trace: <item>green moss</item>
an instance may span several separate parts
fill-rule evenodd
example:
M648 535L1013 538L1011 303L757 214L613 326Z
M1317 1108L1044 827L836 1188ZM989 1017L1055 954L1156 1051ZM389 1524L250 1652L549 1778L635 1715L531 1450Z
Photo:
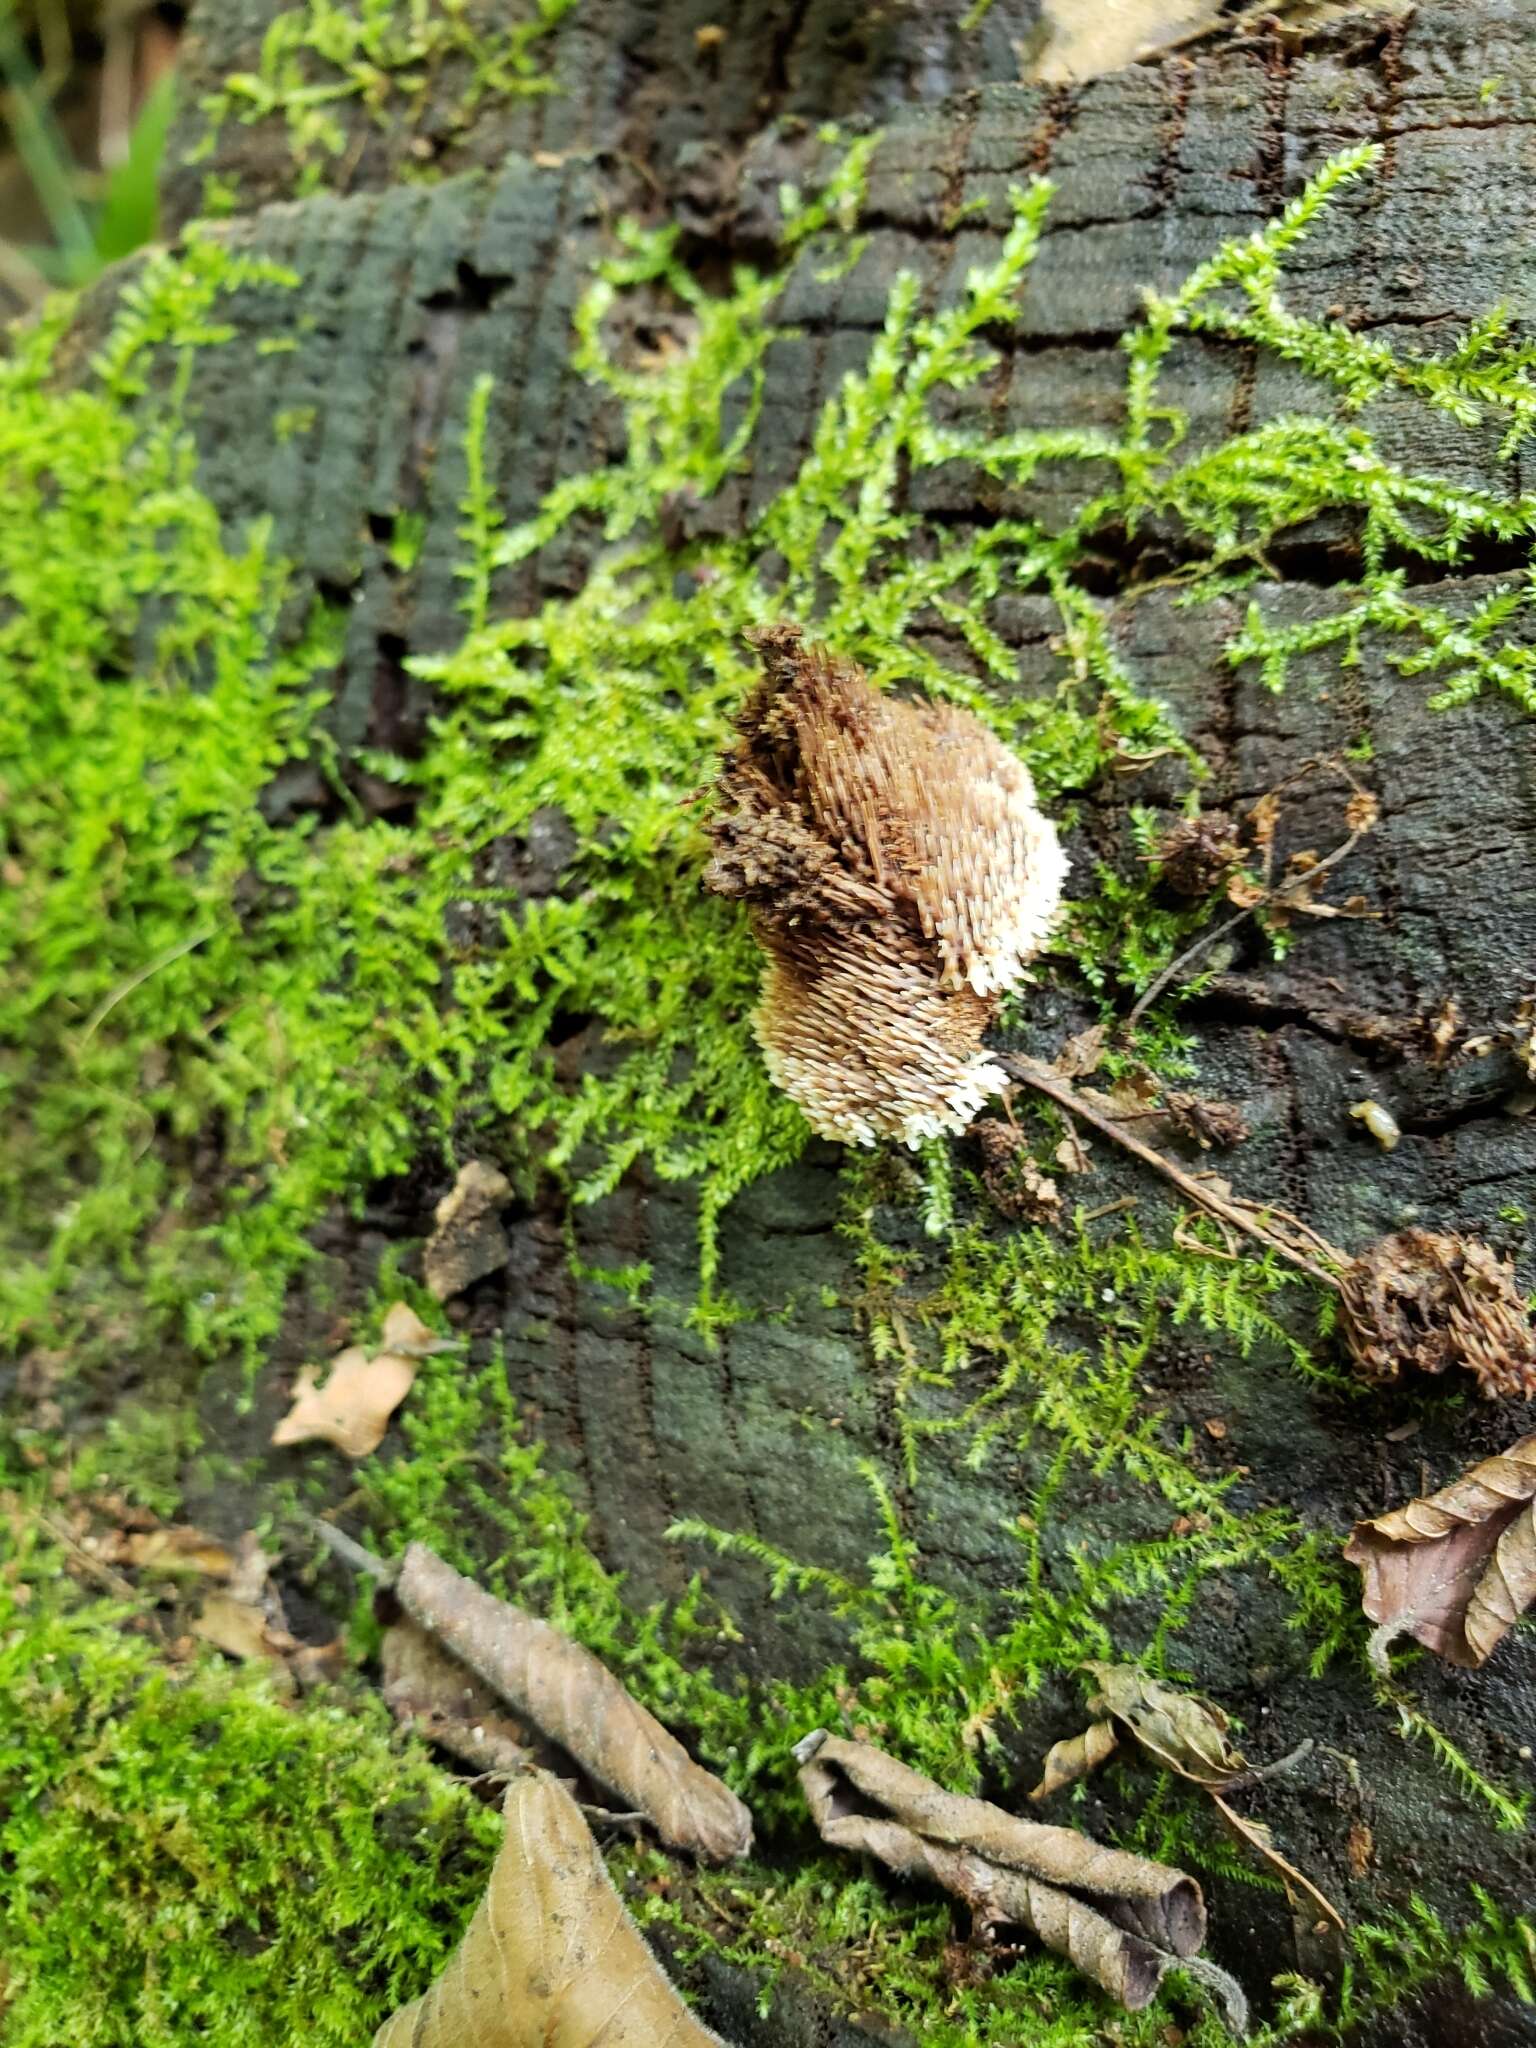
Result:
M167 1667L146 1614L78 1599L56 1550L28 1535L9 1540L0 1578L0 1858L7 1873L0 1913L5 2040L16 2048L168 2048L198 2037L241 2048L302 2040L358 2048L394 2005L416 1992L445 1959L484 1881L500 1825L462 1786L398 1743L374 1700L309 1700L297 1712L274 1696L260 1675L239 1675L212 1660Z
M283 277L200 241L143 269L94 362L60 385L61 311L0 364L0 679L7 721L7 882L0 909L6 1108L0 1334L99 1366L164 1346L258 1361L324 1210L424 1157L487 1145L528 1188L551 1172L576 1204L602 1196L635 1164L701 1186L700 1322L739 1313L719 1292L716 1225L735 1192L800 1151L805 1126L768 1085L749 1035L757 963L741 919L698 889L704 842L689 796L705 781L750 673L740 632L781 611L814 623L875 675L964 701L1025 751L1059 809L1128 758L1172 749L1196 784L1202 765L1118 658L1083 572L1096 533L1159 516L1189 538L1194 599L1247 579L1279 531L1326 508L1353 510L1364 532L1362 581L1308 638L1253 611L1227 650L1280 684L1298 651L1378 644L1452 704L1487 686L1530 701L1520 588L1458 621L1403 585L1401 558L1452 563L1472 538L1528 535L1534 505L1396 471L1348 409L1389 390L1467 425L1497 415L1517 442L1533 418L1526 356L1488 324L1434 363L1287 312L1278 265L1335 187L1370 159L1352 152L1264 232L1218 254L1126 337L1124 414L1113 431L1003 434L941 422L944 398L985 375L1037 248L1047 189L1021 194L994 261L932 315L902 279L866 361L829 400L799 472L728 540L670 541L675 505L720 494L750 460L785 272L704 293L666 235L630 231L581 308L576 359L625 411L623 458L558 485L527 527L501 526L485 444L489 385L467 418L463 645L428 664L439 707L421 759L368 758L416 798L407 823L361 816L336 775L333 819L269 826L258 801L277 768L303 758L334 774L317 720L337 624L296 602L260 534L229 536L201 492L180 405L188 350L218 343L222 292L283 289ZM848 1225L875 1366L890 1383L912 1510L871 1474L869 1567L851 1577L691 1521L678 1536L755 1558L779 1591L825 1604L845 1628L845 1654L806 1682L740 1687L713 1674L737 1624L698 1586L674 1609L637 1614L586 1544L582 1517L522 1436L500 1366L427 1361L402 1421L410 1456L360 1467L361 1510L382 1548L418 1537L556 1616L698 1743L780 1831L795 1826L784 1730L860 1721L951 1784L971 1784L1014 1710L1093 1647L1173 1670L1195 1595L1218 1572L1268 1578L1318 1669L1361 1633L1334 1546L1281 1508L1240 1514L1140 1384L1153 1345L1187 1322L1341 1393L1324 1349L1294 1335L1311 1303L1280 1268L1167 1248L1134 1231L996 1234L974 1224L967 1177L935 1146L912 1179L922 1230L945 1246L931 1270L881 1233L897 1173L887 1158L850 1172ZM19 1682L0 1766L33 1791L3 1803L37 1900L78 1877L98 1986L84 1985L27 1922L18 2040L56 2036L66 1990L102 2040L166 2038L167 1986L222 2039L284 2038L278 1953L317 2025L360 2039L394 1991L420 1989L473 1887L385 1862L358 1817L412 1777L375 1722L278 1708L251 1682L161 1673L147 1643L38 1595L11 1620L7 1656L72 1660L89 1739L70 1732L43 1676ZM817 1861L792 1881L755 1871L704 1884L736 1931L708 1937L764 1966L803 1952L848 2001L867 1994L955 2048L1050 2024L1049 2041L1091 2039L1103 2015L1048 1958L960 1991L943 1981L944 1912ZM913 1530L937 1442L980 1465L1006 1446L1032 1475L1016 1541L1018 1608L1002 1617L928 1577ZM1145 821L1070 918L1047 972L1113 1014L1160 971L1196 922L1151 893ZM1272 423L1190 458L1159 380L1175 336L1191 330L1275 351L1319 381L1319 416ZM908 477L950 463L1021 484L1045 461L1094 463L1094 486L1058 528L1012 518L967 533L909 510ZM477 887L480 856L553 805L576 845L559 896L528 902ZM579 522L601 524L608 545L580 590L523 619L500 616L497 579ZM1115 1475L1187 1529L1053 1557L1069 1496ZM791 263L847 263L870 144L852 151L817 199L785 195ZM1329 2026L1446 1961L1451 1937L1419 1920L1370 1942ZM84 1474L169 1510L184 1439L124 1421ZM1022 589L1055 605L1063 663L1050 689L1022 698L996 606ZM694 341L661 368L633 368L612 338L626 292L671 296ZM1178 1803L1147 1802L1133 1828L1227 1878L1236 1872ZM591 1019L606 1049L573 1086L546 1044L561 1013ZM1518 1808L1420 1716L1408 1728L1506 1821ZM1473 1969L1512 1973L1525 1932L1484 1919L1466 1941ZM337 1873L320 1926L268 1898L296 1867L309 1892ZM492 914L489 940L450 938L444 908L467 901ZM1167 1002L1139 1046L1166 1063L1184 1051ZM262 2015L265 2032L217 2033L217 1998ZM1276 2040L1309 2024L1318 1994L1297 1985ZM279 1812L317 1830L279 1869ZM184 1830L169 1809L173 1764L192 1773ZM247 1872L221 1800L258 1839ZM402 517L393 553L408 565L423 536ZM331 1758L348 1813L320 1807ZM124 1815L159 1815L142 1853ZM639 1269L602 1277L640 1299Z
M244 125L283 124L300 195L322 188L335 161L357 140L351 118L360 113L383 135L421 132L429 102L439 127L445 115L450 129L466 125L486 98L523 98L553 91L555 83L542 68L542 43L580 0L532 0L520 20L506 25L498 8L474 7L459 0L301 0L274 15L263 38L256 70L231 74L202 104L210 125L201 153L210 151L221 123L232 117Z

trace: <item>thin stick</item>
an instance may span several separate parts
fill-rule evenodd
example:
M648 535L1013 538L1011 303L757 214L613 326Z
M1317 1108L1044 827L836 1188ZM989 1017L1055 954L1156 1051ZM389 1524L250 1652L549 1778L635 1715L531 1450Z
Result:
M1126 1127L1093 1107L1072 1085L1045 1065L1020 1055L1000 1054L997 1060L1010 1077L1031 1088L1158 1172L1196 1205L1279 1254L1322 1285L1338 1287L1337 1273L1319 1264L1258 1220L1258 1212L1223 1195L1132 1134ZM1306 1226L1302 1226L1321 1251L1336 1256L1341 1265L1347 1261Z
M1166 966L1139 998L1121 1028L1123 1034L1129 1034L1142 1016L1168 985L1204 952L1243 923L1257 906L1242 908L1200 937Z
M372 1553L331 1522L311 1516L309 1525L339 1559L355 1569L383 1582L390 1582L396 1575L398 1567Z

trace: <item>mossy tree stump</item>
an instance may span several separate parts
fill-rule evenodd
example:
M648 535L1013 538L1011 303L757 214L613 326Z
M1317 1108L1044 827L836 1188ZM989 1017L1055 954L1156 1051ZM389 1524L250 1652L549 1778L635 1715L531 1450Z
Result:
M334 102L335 135L299 133L281 107L246 126L236 96L172 191L183 224L213 195L233 216L217 235L293 269L293 290L231 297L232 337L195 355L188 394L203 487L231 525L265 516L300 582L345 618L326 724L350 800L395 815L371 757L415 755L439 700L412 661L452 655L464 639L464 501L477 487L466 429L483 378L485 491L507 528L534 517L557 483L620 459L623 408L572 365L572 318L624 215L681 222L685 271L718 292L734 262L781 259L780 181L811 189L838 155L814 124L879 121L852 266L796 266L780 301L747 459L707 501L675 507L684 543L737 529L802 469L823 405L868 357L902 272L929 312L954 304L1010 226L1009 190L1042 173L1056 186L1015 325L988 330L997 365L943 403L967 428L1109 428L1123 403L1123 332L1217 248L1270 220L1326 158L1361 141L1381 146L1375 173L1343 190L1287 264L1291 308L1404 349L1433 343L1501 303L1524 334L1536 316L1528 200L1536 157L1536 19L1516 0L1482 0L1335 23L1309 43L1271 30L1063 90L1009 82L1034 9L997 0L974 30L926 24L918 10L672 6L581 0L533 51L555 91L499 94L452 48L420 68L420 88ZM1126 1546L1147 1568L1096 1609L1124 1657L1156 1649L1240 1719L1256 1761L1313 1738L1307 1765L1266 1787L1261 1810L1289 1854L1358 1920L1382 1921L1420 1897L1453 1930L1471 1918L1474 1881L1512 1914L1532 1897L1532 1849L1469 1783L1527 1791L1536 1729L1536 1635L1518 1631L1481 1673L1414 1663L1403 1690L1467 1760L1458 1777L1373 1694L1354 1627L1319 1677L1308 1668L1332 1597L1356 1593L1330 1546L1355 1520L1443 1481L1531 1425L1455 1386L1354 1393L1300 1293L1274 1307L1323 1365L1309 1378L1277 1332L1206 1331L1177 1289L1200 1256L1113 1274L1125 1211L1095 1221L1060 1303L1060 1355L1136 1354L1112 1433L1074 1443L1072 1415L1108 1416L1079 1381L1019 1391L1022 1419L974 1459L974 1429L947 1429L985 1387L1018 1315L996 1271L945 1270L971 1197L930 1235L901 1168L849 1183L838 1151L816 1143L736 1196L721 1218L718 1287L751 1313L699 1330L696 1195L640 1161L602 1201L572 1208L550 1177L509 1215L513 1259L454 1311L481 1361L499 1340L522 1412L591 1517L591 1541L637 1605L682 1598L701 1563L740 1634L722 1670L802 1682L848 1648L844 1628L810 1591L773 1602L759 1561L668 1538L678 1519L706 1522L860 1583L886 1540L866 1472L878 1475L929 1580L1005 1627L1035 1591L1061 1598ZM1361 570L1359 523L1340 513L1274 535L1248 585L1187 608L1175 579L1192 554L1176 522L1100 532L1080 581L1110 650L1205 762L1204 804L1241 808L1312 760L1351 754L1381 800L1381 822L1336 877L1380 916L1303 924L1279 960L1250 920L1181 1011L1200 1092L1239 1104L1253 1135L1214 1164L1351 1249L1414 1220L1477 1233L1531 1265L1523 1210L1536 1166L1536 1120L1506 1113L1525 1078L1508 1051L1441 1068L1412 1051L1413 1031L1453 997L1469 1032L1510 1017L1536 969L1536 745L1528 718L1500 693L1432 712L1433 678L1399 672L1382 638L1297 653L1282 695L1226 653L1254 601L1274 627L1314 625L1347 606ZM316 1226L323 1280L296 1289L248 1424L233 1419L234 1369L204 1383L212 1440L263 1442L292 1373L374 1285L385 1252L423 1237L452 1169L424 1137L416 1166ZM1180 335L1164 369L1198 451L1293 410L1339 409L1292 364L1242 340ZM1529 448L1390 389L1361 415L1392 461L1509 500L1531 487ZM1061 461L1010 484L961 461L914 477L906 504L928 544L1008 519L1061 523L1094 484ZM1501 1988L1481 2000L1430 1955L1352 2038L1381 2044L1536 2043L1536 2020ZM1281 1895L1208 1874L1214 1954L1258 1995L1282 1972L1336 1978L1339 1955ZM1130 807L1170 817L1190 778L1171 754L1097 775L1073 800L1073 895L1093 897L1097 863L1137 876ZM1277 1511L1317 1538L1314 1596L1267 1567L1266 1537L1219 1563L1136 1446L1146 1438L1254 1529ZM562 602L606 556L600 519L585 513L485 586L492 620ZM1079 1725L1080 1690L1060 1657L1002 1718L988 1782L1016 1798L1044 1749ZM561 814L543 810L491 840L470 881L558 904L575 847ZM182 136L204 133L198 90L259 68L269 0L202 0ZM1046 596L1021 590L993 613L1022 697L1049 700L1076 657ZM1478 539L1449 570L1412 564L1408 595L1460 617L1523 567L1529 542ZM1143 1246L1168 1249L1175 1217L1154 1181L1100 1151L1066 1195L1096 1212L1127 1198ZM834 2037L802 1988L759 2021L739 1977L709 1965L719 2024L776 2047ZM1018 1037L1048 1051L1096 1015L1079 963L1024 1000ZM1284 847L1325 851L1340 837L1338 785L1311 779L1285 798ZM629 358L666 357L689 333L660 282L620 316ZM326 823L344 799L309 761L275 775L268 815ZM559 1014L551 1029L570 1086L618 1056L586 1016ZM1099 1832L1134 1826L1151 1782L1131 1774L1090 1791L1076 1817ZM937 606L912 638L960 671L979 666ZM1363 1095L1389 1102L1405 1136L1384 1154L1347 1111ZM494 918L470 901L444 903L457 946L495 945ZM636 1306L591 1274L645 1264L651 1292ZM497 1120L463 1116L454 1142L499 1157ZM971 1351L942 1384L920 1376L943 1336Z

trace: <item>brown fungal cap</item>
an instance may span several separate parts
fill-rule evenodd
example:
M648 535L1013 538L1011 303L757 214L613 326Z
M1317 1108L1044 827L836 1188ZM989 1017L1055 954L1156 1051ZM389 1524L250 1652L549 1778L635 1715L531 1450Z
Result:
M910 1142L964 1126L1005 1079L981 1046L998 995L1017 981L1055 921L1066 864L1053 828L1037 809L1025 766L973 716L955 707L881 695L855 665L803 644L799 628L782 623L753 635L765 672L736 720L740 739L722 763L706 886L745 901L769 962L755 1027L772 1075L821 1134L864 1143L892 1134Z

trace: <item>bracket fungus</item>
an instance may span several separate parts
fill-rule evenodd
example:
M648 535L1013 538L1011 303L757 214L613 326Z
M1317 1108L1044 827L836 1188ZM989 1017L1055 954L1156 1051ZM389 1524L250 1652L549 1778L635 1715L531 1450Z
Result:
M715 853L705 880L713 892L745 901L767 965L755 1027L770 1073L821 1135L867 1145L890 1135L910 1143L965 1127L1007 1077L982 1044L1000 995L1018 981L1057 918L1067 863L1053 826L1038 809L1025 765L971 714L954 706L881 694L855 664L804 643L800 628L783 622L752 634L764 671L736 720L738 739L723 761L710 833Z

